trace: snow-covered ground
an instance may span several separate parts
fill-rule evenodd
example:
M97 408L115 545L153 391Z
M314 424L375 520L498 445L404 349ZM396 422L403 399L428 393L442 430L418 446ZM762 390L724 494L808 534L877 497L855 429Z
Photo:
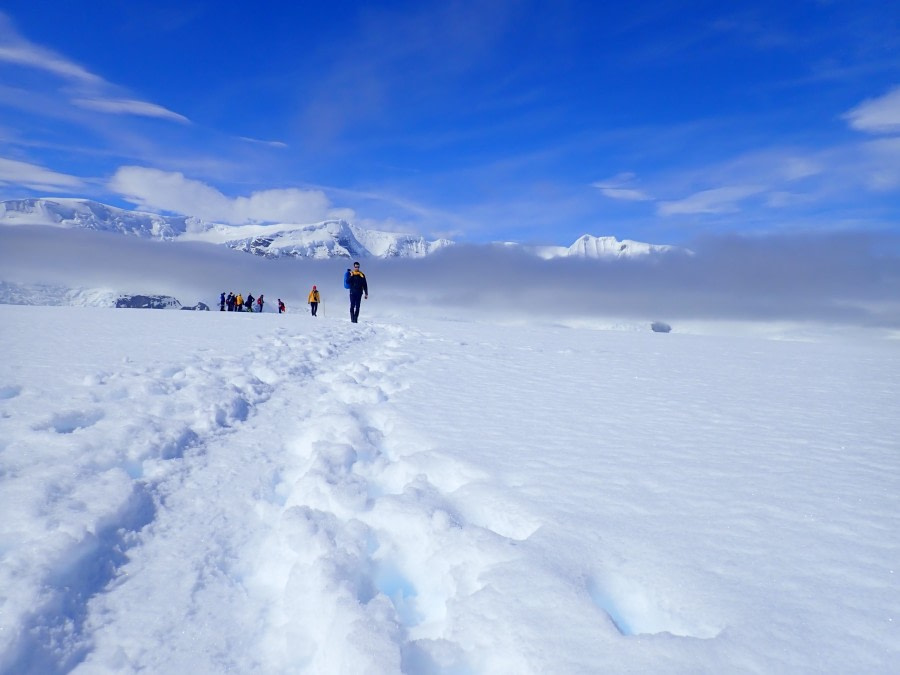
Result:
M361 324L353 325L337 310L323 317L0 305L0 561L0 673L596 673L600 672L897 673L900 651L900 342L847 336L793 342L734 336L616 331L546 325L499 325L470 319L381 317L364 303Z

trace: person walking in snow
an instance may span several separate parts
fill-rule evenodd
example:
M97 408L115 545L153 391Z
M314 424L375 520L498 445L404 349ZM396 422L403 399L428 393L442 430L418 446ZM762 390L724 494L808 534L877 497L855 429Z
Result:
M311 309L311 314L313 317L317 316L317 311L318 305L320 301L320 294L315 285L314 284L308 296L308 303Z
M261 313L263 312L264 303L264 299L263 294L259 294L261 295L257 298L257 304L258 312Z
M249 292L244 304L247 308L247 312L248 311L252 313L253 312L253 308L254 298L251 293L250 295Z
M223 291L220 295L220 311L225 311L226 305L226 295Z
M235 299L235 311L239 312L243 312L243 297L239 292Z
M346 279L346 283L349 287L351 322L357 323L361 304L362 297L368 298L368 288L365 274L360 271L360 264L358 261L353 263L353 269Z
M287 310L286 309L285 305L281 299L277 299L278 308L278 312L279 314L283 313Z

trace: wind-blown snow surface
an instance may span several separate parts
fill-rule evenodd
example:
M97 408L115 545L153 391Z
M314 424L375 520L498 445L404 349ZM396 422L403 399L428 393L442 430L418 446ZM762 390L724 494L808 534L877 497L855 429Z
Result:
M353 326L340 316L176 312L0 305L4 366L0 384L0 671L22 673L238 672L303 673L895 672L898 654L900 530L900 353L897 342L825 339L807 343L692 335L595 331L548 326L510 327L447 319L380 320L374 315Z

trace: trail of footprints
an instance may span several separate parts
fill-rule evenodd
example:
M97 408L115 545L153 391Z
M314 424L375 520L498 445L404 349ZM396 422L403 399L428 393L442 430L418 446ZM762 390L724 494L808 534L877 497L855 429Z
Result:
M284 505L276 539L260 557L285 562L280 570L264 565L259 573L271 587L279 623L295 626L290 643L272 647L287 652L287 663L308 665L314 672L328 657L316 648L329 643L329 634L352 632L355 626L377 627L382 639L365 642L366 659L396 661L396 668L406 670L417 658L417 644L441 640L451 627L453 604L481 590L483 572L515 555L510 545L533 534L539 524L521 515L521 508L502 509L504 497L495 493L497 529L492 516L483 513L463 514L450 493L487 477L426 445L422 435L396 414L391 398L406 387L402 373L410 359L390 341L379 351L360 362L346 364L317 376L318 402L302 433L288 447L297 462L277 489Z
M353 361L354 343L362 347L363 333L340 344L290 337L282 330L257 351L251 367L211 357L195 366L158 371L130 368L86 377L84 400L30 422L33 434L63 438L85 462L84 472L125 471L128 477L118 510L102 515L103 528L86 530L81 541L45 551L50 564L42 581L48 603L19 618L21 639L6 652L6 664L63 673L85 658L90 639L71 640L68 654L58 653L58 636L78 633L90 598L114 578L136 533L157 517L153 483L160 479L160 465L202 450L206 441L249 419L254 408L269 400L284 377L305 382L306 403L297 407L302 418L301 432L284 440L284 457L269 494L261 495L280 515L259 555L254 578L247 582L269 595L274 624L284 629L264 634L262 648L283 658L286 669L334 666L334 652L359 649L346 655L348 669L361 662L393 664L394 671L419 669L442 650L451 652L445 660L465 667L465 649L446 638L465 631L462 605L484 589L492 573L523 556L516 546L534 534L541 524L478 470L453 459L398 413L392 399L409 385L402 373L413 358L402 348L407 335L399 327L381 326L387 336L367 334L364 357ZM623 585L590 578L585 595L611 617L620 633L640 632L622 616L628 602L610 591ZM132 394L154 404L116 432L104 427L97 438L112 449L100 447L90 434L117 414L116 400L127 413ZM76 498L77 466L74 479L56 482L57 501ZM8 405L27 393L20 385L0 385L0 400ZM360 642L349 640L328 650L334 638L356 632L369 636ZM58 607L65 606L76 625L60 620ZM66 562L79 552L85 569ZM208 402L206 410L194 410L197 401ZM296 360L285 368L285 352ZM10 416L5 404L0 410L4 420ZM103 572L88 575L87 567Z

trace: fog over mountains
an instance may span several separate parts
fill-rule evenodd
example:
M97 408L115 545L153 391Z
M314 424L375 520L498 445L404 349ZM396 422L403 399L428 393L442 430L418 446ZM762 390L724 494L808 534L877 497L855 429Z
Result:
M191 216L169 216L123 209L84 199L62 198L33 198L0 202L0 225L43 225L117 233L156 240L202 241L221 244L237 250L269 258L287 257L320 259L341 258L421 258L455 244L447 239L428 240L415 235L364 229L339 218L312 224L259 224L238 226L207 222ZM596 236L585 234L570 246L525 246L512 242L503 243L545 259L564 257L593 258L615 258L652 255L677 249L670 246L618 240L612 236Z
M655 321L671 326L674 332L707 329L711 321L724 328L730 322L766 322L780 331L784 325L876 327L900 338L900 237L889 232L778 232L760 236L701 234L689 241L690 250L585 235L568 247L538 247L515 243L475 244L364 230L343 221L301 224L231 226L189 217L133 212L82 199L22 199L0 202L0 304L115 306L144 306L150 301L189 308L217 306L221 292L264 293L269 302L282 298L291 311L303 311L311 285L317 284L330 311L347 311L342 278L349 259L361 259L370 284L369 316L463 313L492 320L590 322L604 326L637 325L648 331Z

